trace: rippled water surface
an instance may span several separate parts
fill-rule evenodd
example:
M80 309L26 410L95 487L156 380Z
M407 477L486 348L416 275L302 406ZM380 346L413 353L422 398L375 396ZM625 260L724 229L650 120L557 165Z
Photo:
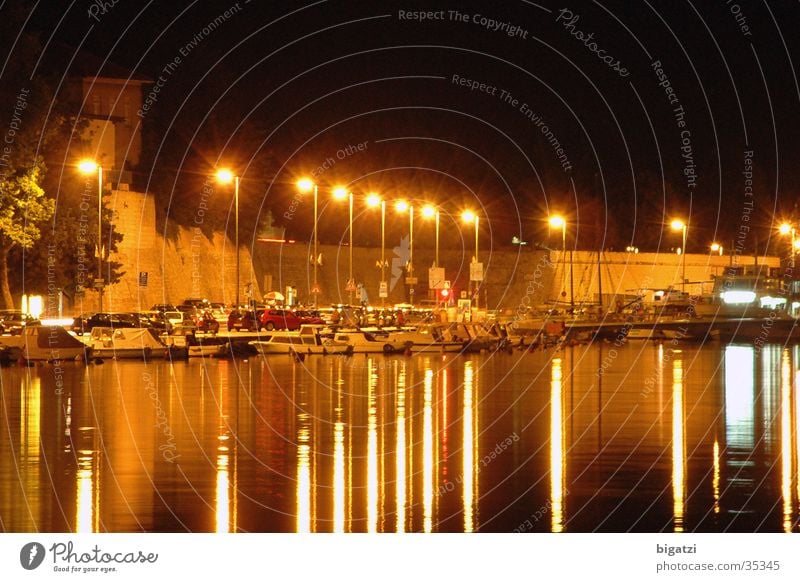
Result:
M107 361L102 364L0 368L0 528L4 531L394 531L798 531L800 480L796 370L800 362L798 348L681 345L632 342L622 348L605 343L532 353L456 355L309 357L301 363L286 357L178 362Z

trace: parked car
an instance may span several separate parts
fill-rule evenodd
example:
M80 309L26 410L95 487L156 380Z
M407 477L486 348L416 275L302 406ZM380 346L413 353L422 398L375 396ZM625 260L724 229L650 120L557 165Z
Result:
M178 310L175 305L169 304L154 304L150 309L150 311L165 312L169 312Z
M296 314L289 310L271 309L266 309L261 315L259 319L259 327L271 331L275 329L284 330L296 330L300 328L301 324L301 319Z
M300 320L301 324L324 324L326 323L325 319L321 315L319 311L313 311L297 310L293 312Z
M227 327L228 331L257 331L259 326L258 324L261 311L243 310L234 309L229 314L227 322Z
M219 323L212 314L211 310L198 310L198 311L194 318L194 321L197 331L208 333L217 333L220 327Z
M90 332L95 327L133 328L142 327L149 327L137 314L123 313L96 313L88 316L80 316L74 319L72 330L79 335Z
M172 328L172 324L166 316L165 312L152 310L150 311L141 312L140 315L148 321L150 326L159 333L170 333Z
M37 322L35 320L19 310L0 310L0 333L16 335L20 335L26 325Z

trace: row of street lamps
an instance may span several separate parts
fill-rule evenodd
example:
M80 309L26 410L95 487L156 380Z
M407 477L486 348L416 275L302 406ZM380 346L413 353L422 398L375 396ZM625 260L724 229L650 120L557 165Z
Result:
M317 305L317 296L320 291L317 272L318 262L318 208L319 186L308 178L303 178L297 182L297 188L302 193L314 193L314 221L313 232L314 264L312 293L314 297L314 305ZM367 206L371 208L381 208L381 253L380 266L381 270L380 295L383 304L388 293L388 286L385 275L385 270L388 265L385 252L386 199L375 193L367 193L364 198ZM349 206L349 269L346 289L350 295L350 304L354 302L353 294L356 288L353 273L353 219L354 195L351 190L343 186L331 188L331 194L335 200L348 200ZM394 203L395 212L409 214L409 256L406 270L413 302L414 282L413 254L414 220L414 207L411 202L401 199ZM425 218L433 218L435 223L435 250L434 267L439 267L439 230L441 209L433 205L427 204L421 208L421 215ZM466 223L474 224L475 236L475 254L474 261L478 262L479 238L479 216L468 209L462 213L461 218ZM477 306L477 281L476 283L476 308Z
M102 260L104 252L101 239L102 221L103 166L93 159L83 159L77 165L81 173L88 175L96 174L98 179L98 233L97 248L98 264L97 271L100 312L103 304L103 291ZM240 267L239 244L239 189L240 177L228 168L220 168L215 175L216 180L222 184L234 184L236 270L236 281L235 304L239 306ZM314 199L313 254L313 284L311 290L316 307L320 290L318 279L318 185L308 178L297 181L297 189L303 193L313 192ZM331 194L335 200L349 200L349 268L346 289L349 293L350 303L354 303L354 293L356 289L353 273L353 221L354 193L347 188L340 186L332 189ZM381 282L380 293L383 304L387 294L385 244L386 200L374 193L368 193L365 199L368 207L381 207ZM415 283L413 264L414 206L406 200L397 200L394 205L397 212L409 214L409 257L407 265L407 272L412 303ZM421 215L426 218L433 218L435 223L435 249L434 268L439 267L439 227L441 210L436 206L427 203L421 210ZM670 224L671 228L682 233L682 290L685 291L686 279L686 249L688 230L687 222L675 218ZM791 235L790 249L791 267L794 268L795 253L800 249L800 241L797 237L795 225L783 222L778 229L781 235ZM461 215L462 221L468 224L474 224L475 244L474 264L479 262L479 215L466 209ZM552 215L547 219L551 228L560 228L562 237L562 261L566 261L566 219L559 215ZM477 309L479 280L475 280L474 295ZM712 242L711 251L722 253L722 246ZM566 281L562 280L563 288L566 289ZM570 276L572 276L572 265L570 265Z

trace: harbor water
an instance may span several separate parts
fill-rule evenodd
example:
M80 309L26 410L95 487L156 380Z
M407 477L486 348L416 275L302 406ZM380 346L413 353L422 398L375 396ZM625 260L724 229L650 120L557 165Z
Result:
M800 487L800 403L796 376L800 358L798 347L631 341L621 346L606 342L555 349L465 355L449 354L310 356L301 361L285 356L145 362L107 360L102 364L65 363L0 368L0 530L7 532L563 532L798 531Z

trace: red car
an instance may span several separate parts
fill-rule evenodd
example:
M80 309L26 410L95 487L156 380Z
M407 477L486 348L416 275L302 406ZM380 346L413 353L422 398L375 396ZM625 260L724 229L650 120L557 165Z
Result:
M301 320L297 315L290 311L277 309L266 309L261 315L259 322L259 327L271 331L275 329L298 330L301 325Z
M236 309L233 309L228 316L227 327L228 331L257 331L257 322L259 318L259 313L251 310L245 311L240 311Z
M300 319L301 324L317 324L321 325L325 324L325 320L320 316L319 312L313 311L308 311L298 310L293 313Z

